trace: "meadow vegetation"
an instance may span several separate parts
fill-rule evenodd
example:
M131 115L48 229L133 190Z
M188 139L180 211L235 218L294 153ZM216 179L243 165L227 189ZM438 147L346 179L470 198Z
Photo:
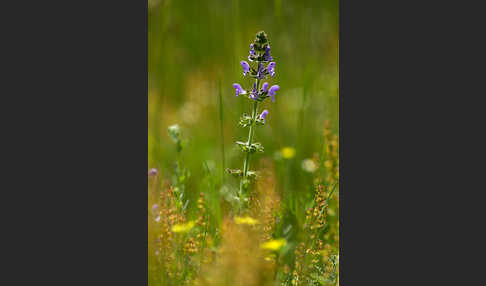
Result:
M179 1L149 0L149 31L148 232L148 279L150 285L339 285L339 226L338 47L338 1ZM273 60L265 61L265 68L272 61L276 62L275 75L267 74L268 88L258 96L268 96L269 87L277 83L279 87L274 103L269 99L258 102L258 112L253 115L252 86L256 80L248 74L242 75L246 65L240 62L245 59L258 72L258 63L247 60L250 44L259 30L266 30ZM244 146L249 134L249 126L242 126L242 120L255 125L254 136L265 150L252 153L246 175ZM248 98L236 97L234 83L239 83L248 93ZM263 80L257 84L257 90L263 89ZM250 119L241 118L243 113L249 115ZM257 126L257 118L263 121Z

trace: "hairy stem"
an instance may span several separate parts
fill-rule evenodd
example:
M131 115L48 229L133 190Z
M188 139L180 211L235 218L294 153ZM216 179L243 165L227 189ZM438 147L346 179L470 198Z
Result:
M253 106L252 115L252 124L250 125L248 141L247 140L247 145L249 146L253 143L254 129L254 124L256 116L257 111L257 107L258 103L259 102L255 101ZM247 153L246 155L246 159L245 159L243 172L244 178L245 176L246 178L249 167L249 160L251 153Z
M251 115L252 119L251 124L249 128L249 132L247 144L249 146L252 144L254 135L254 130L257 113L258 101L254 100L253 107ZM247 152L246 155L243 168L243 176L240 182L240 192L244 191L243 190L243 184L247 177L248 172L249 168L250 157L251 153ZM259 90L260 86L260 79L256 78L256 90Z

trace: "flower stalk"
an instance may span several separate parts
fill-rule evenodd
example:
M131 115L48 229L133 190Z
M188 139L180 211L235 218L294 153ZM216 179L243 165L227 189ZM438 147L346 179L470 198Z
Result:
M252 116L252 122L249 128L249 133L247 145L251 146L254 134L254 129L256 118L258 103L258 101L255 101L253 105ZM243 174L243 179L247 179L247 174L249 167L249 162L251 153L247 151L244 163ZM258 78L257 80L257 88L259 87Z
M269 112L265 109L259 116L258 103L269 97L274 101L276 92L280 88L277 84L268 88L269 84L265 82L261 85L262 80L268 77L274 77L276 64L270 54L270 45L266 33L262 31L256 34L255 40L250 46L250 50L248 58L250 62L242 61L240 63L243 69L243 76L247 76L255 79L251 89L245 90L239 83L234 83L235 93L237 97L242 95L252 101L251 115L243 114L240 120L241 127L249 127L248 138L246 142L238 141L236 142L244 153L246 153L242 170L226 170L231 174L240 177L240 185L239 196L242 197L248 188L250 180L256 178L256 172L249 169L251 155L256 152L264 152L263 146L259 143L254 142L255 126L266 124L266 118ZM253 67L249 64L252 62L256 65Z

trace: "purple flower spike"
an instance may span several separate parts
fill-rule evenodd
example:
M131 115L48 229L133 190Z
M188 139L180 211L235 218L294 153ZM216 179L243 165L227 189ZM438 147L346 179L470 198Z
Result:
M269 110L262 110L264 111L260 114L259 118L263 120L265 123L265 119L269 112L267 111Z
M248 63L249 62L243 61L240 62L240 63L243 68L243 75L246 76L246 72L247 74L250 70L250 67Z
M236 96L238 96L240 94L246 94L246 91L242 88L240 84L236 83L234 83L233 86L236 90Z
M272 85L268 91L268 93L272 98L273 103L275 100L275 92L281 88L277 85L273 85L273 87Z
M262 87L262 91L265 92L267 91L269 83L268 85L268 82L264 82L266 83L263 83Z
M270 62L267 67L267 70L269 74L273 77L274 77L275 73L275 71L274 71L276 63L274 62Z

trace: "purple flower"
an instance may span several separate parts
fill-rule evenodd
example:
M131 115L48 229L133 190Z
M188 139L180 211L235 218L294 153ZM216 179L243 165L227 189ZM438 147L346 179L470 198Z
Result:
M275 92L281 88L277 85L273 85L273 87L272 85L268 91L268 95L272 97L272 100L274 103L275 99Z
M273 59L271 55L270 54L270 45L267 45L266 50L263 57L264 61L272 61Z
M158 172L157 169L153 168L151 170L150 168L149 174L150 176L154 176L157 175Z
M262 92L266 92L268 88L268 84L269 86L268 82L264 82L266 83L263 83L262 88Z
M262 110L264 111L260 114L259 118L263 120L265 123L265 119L269 112L267 111L269 110Z
M246 94L246 91L242 88L240 84L236 83L234 83L233 86L236 90L236 96L238 96L240 94Z
M152 207L152 211L154 215L157 214L158 210L159 210L159 206L156 204L155 203Z
M250 55L248 57L249 60L252 61L253 61L252 57L256 56L256 54L254 48L254 44L250 44Z
M255 100L256 99L258 98L258 95L256 83L254 83L253 88L252 92L251 90L250 98Z
M250 70L250 67L248 63L249 62L243 61L240 62L240 63L243 68L243 75L246 76L246 72L247 74Z
M275 62L270 62L267 67L267 70L269 74L273 77L274 77L275 73L274 69L276 64Z
M263 64L260 62L258 66L257 77L257 78L262 79L265 77L264 68L263 69Z

